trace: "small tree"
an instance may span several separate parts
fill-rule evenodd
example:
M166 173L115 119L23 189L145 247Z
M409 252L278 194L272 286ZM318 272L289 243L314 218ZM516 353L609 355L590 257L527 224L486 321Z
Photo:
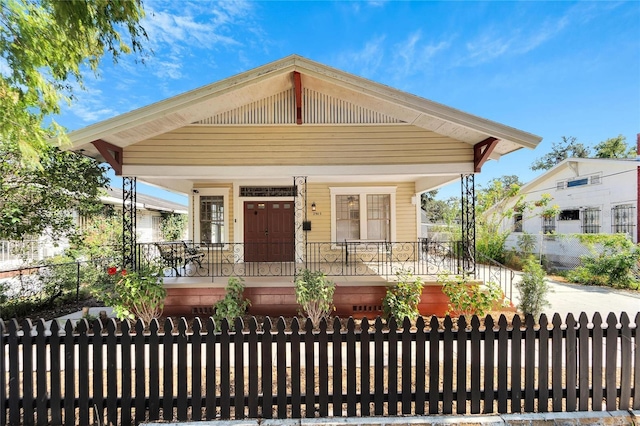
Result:
M423 283L420 277L415 277L408 271L400 271L396 273L398 279L396 284L387 288L387 292L382 302L383 314L386 319L393 317L400 323L406 317L414 321L419 315L418 305L421 297L423 287Z
M530 314L537 318L541 314L544 307L550 306L547 297L550 290L548 284L545 280L545 274L542 267L533 256L529 256L525 261L523 269L523 274L521 280L515 283L516 287L519 292L520 298L519 308L525 315Z
M176 241L182 239L186 229L188 220L187 215L174 213L167 214L163 214L162 219L160 225L161 234L164 241Z
M216 323L216 329L219 330L222 320L226 319L229 325L230 329L234 330L234 320L239 317L243 316L251 303L250 300L244 298L243 293L245 287L243 279L238 277L230 277L228 281L224 298L216 302L213 306L213 317Z
M447 271L438 275L438 280L442 285L442 292L449 297L448 314L456 316L464 315L466 317L474 315L483 316L497 304L504 299L504 295L501 289L497 284L490 282L483 287L478 283L469 281L468 277L464 276L451 276Z
M335 290L335 284L326 277L325 274L319 271L313 272L305 268L296 276L295 285L296 302L301 306L301 310L312 322L314 327L318 327L322 318L326 318L333 309L333 298Z

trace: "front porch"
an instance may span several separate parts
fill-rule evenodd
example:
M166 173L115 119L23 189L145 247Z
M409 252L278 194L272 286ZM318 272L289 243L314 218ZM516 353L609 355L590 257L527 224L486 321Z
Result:
M253 302L248 312L253 315L289 316L298 314L299 306L296 302L293 283L297 272L305 268L325 273L336 285L334 303L336 308L335 315L373 318L382 313L381 302L388 286L397 280L397 273L407 271L425 283L419 309L422 315L446 315L448 300L437 281L437 275L444 272L456 274L469 273L474 280L482 282L493 281L500 284L507 299L511 299L512 272L499 265L477 265L462 256L461 241L431 241L423 240L414 242L385 242L307 243L300 247L274 248L278 251L295 253L297 260L274 262L246 262L243 255L248 248L246 243L230 243L222 245L204 244L200 245L184 242L138 244L138 266L150 262L159 262L165 265L165 285L168 293L164 309L167 315L210 315L213 304L224 296L228 277L235 276L243 278L246 287L243 295ZM172 257L162 256L168 249L173 253Z

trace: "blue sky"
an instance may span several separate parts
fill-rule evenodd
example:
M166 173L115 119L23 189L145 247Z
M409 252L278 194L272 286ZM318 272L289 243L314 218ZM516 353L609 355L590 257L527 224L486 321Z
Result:
M608 138L622 134L633 145L640 130L640 2L470 2L346 1L326 2L162 1L148 0L143 4L148 15L142 23L149 35L149 45L155 53L142 65L127 57L114 66L108 59L102 63L98 79L88 75L85 92L76 92L77 98L57 119L71 131L233 75L292 54L299 55L396 88L495 121L542 136L543 141L535 151L523 150L485 165L475 184L482 185L492 178L515 173L525 182L540 174L529 169L530 162L548 152L552 143L560 141L562 136L573 136L590 147ZM459 183L441 191L442 196L459 195ZM156 191L140 185L137 191L159 195ZM185 198L168 196L171 200L187 202Z

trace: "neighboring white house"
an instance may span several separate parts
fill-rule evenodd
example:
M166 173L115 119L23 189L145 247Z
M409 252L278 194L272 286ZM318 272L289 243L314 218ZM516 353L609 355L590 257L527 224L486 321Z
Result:
M43 235L39 238L20 241L0 241L0 270L5 270L15 268L25 264L32 264L36 262L62 253L69 243L65 240L54 241L49 237ZM161 241L160 225L163 214L173 213L187 215L187 206L144 194L138 192L136 200L137 241L142 242ZM121 210L123 199L122 189L116 188L109 188L106 195L99 197L104 205L112 205L116 209Z
M141 243L161 241L160 226L163 214L168 214L170 213L188 215L188 206L140 193L139 192L136 196L136 240ZM121 210L123 201L123 193L121 188L111 188L107 190L107 195L101 197L102 203L112 205L117 209ZM185 235L187 231L185 228Z
M637 183L639 162L634 159L597 159L571 158L563 161L522 187L520 194L525 196L525 201L532 202L539 199L544 194L549 194L552 198L550 205L558 206L560 213L552 217L543 217L541 208L536 208L532 211L514 215L503 221L503 229L510 229L512 232L507 240L507 247L516 247L518 239L524 233L537 235L536 252L541 251L553 265L569 267L585 253L584 248L566 238L558 238L557 234L603 234L625 233L637 244L638 218L637 214L638 196L638 187ZM513 199L505 207L513 207L517 200Z

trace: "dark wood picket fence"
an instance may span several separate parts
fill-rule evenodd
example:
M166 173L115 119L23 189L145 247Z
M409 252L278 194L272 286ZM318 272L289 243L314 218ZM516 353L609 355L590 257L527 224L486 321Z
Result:
M140 321L131 330L129 324L108 321L100 334L102 323L81 321L76 327L70 321L61 329L55 321L48 330L41 320L34 325L29 321L0 323L0 424L130 424L148 420L180 420L392 415L401 414L497 413L640 409L640 386L639 313L632 324L625 313L618 319L611 313L604 322L598 313L590 320L583 313L577 322L571 314L563 321L557 314L549 324L544 314L537 325L532 317L515 317L510 325L502 315L496 324L491 317L453 320L432 318L427 324L420 318L413 328L406 320L400 330L392 319L387 325L380 320L358 324L351 318L343 329L339 320L314 329L309 321L287 325L281 317L274 326L268 318L260 325L253 319L245 326L239 318L231 331L225 320L217 333L213 321L179 321L176 328L169 318L164 324L165 333L154 320L147 331Z

